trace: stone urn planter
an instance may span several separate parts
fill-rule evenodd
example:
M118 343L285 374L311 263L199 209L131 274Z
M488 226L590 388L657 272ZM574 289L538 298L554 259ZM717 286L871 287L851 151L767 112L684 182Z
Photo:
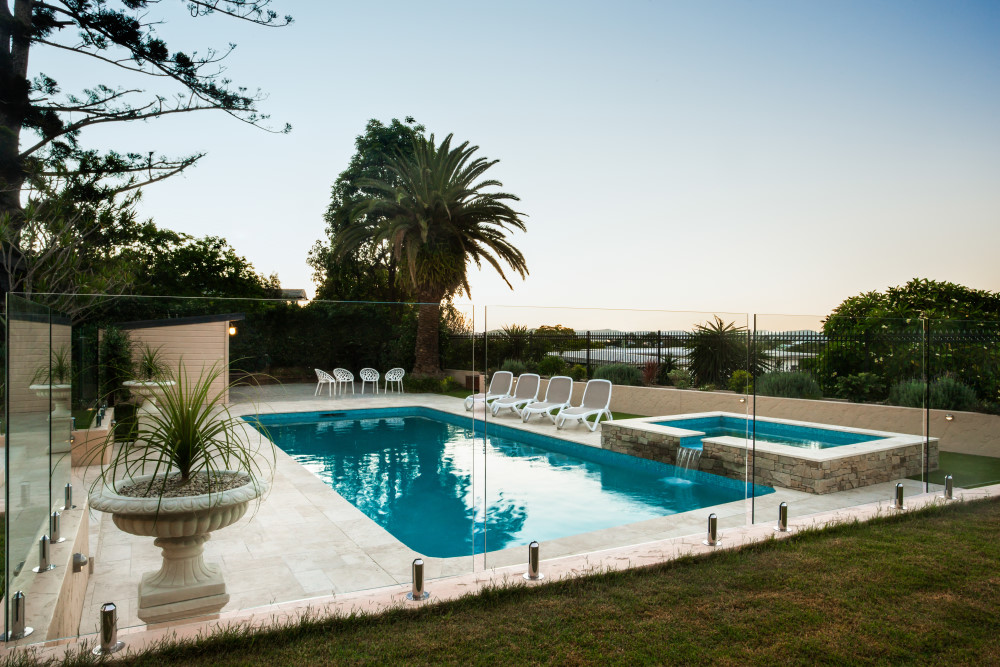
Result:
M122 383L122 386L128 388L133 395L138 396L141 400L140 405L156 406L156 401L167 389L176 383L172 380L160 380L156 381L130 380Z
M265 480L257 480L255 485L248 476L246 485L230 490L193 496L140 498L121 495L117 492L125 486L150 480L152 475L116 481L113 490L105 485L90 492L90 504L93 509L110 513L117 528L134 535L155 537L154 544L162 550L162 564L159 571L144 573L138 590L138 617L148 624L217 613L230 600L220 566L204 562L204 544L210 537L211 532L235 523L246 513L249 502L262 495L268 487Z
M65 418L71 416L71 412L69 406L71 395L72 385L68 384L31 384L28 388L42 398L51 398L53 409L51 415L54 418Z

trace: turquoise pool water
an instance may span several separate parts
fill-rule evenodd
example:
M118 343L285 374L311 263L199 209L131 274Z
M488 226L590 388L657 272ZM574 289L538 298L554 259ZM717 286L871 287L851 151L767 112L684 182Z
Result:
M463 556L559 538L743 499L749 490L744 482L614 453L492 424L484 441L482 422L425 408L414 407L329 413L285 413L258 417L274 443L403 543L420 554L437 557ZM752 489L758 496L774 490L756 484Z
M756 419L756 442L765 442L809 449L822 449L883 439L885 436L862 434L829 428L821 428L767 421ZM681 446L700 448L703 437L731 436L741 438L750 438L754 422L745 418L720 415L663 420L652 423L659 425L701 432L705 434L681 438Z

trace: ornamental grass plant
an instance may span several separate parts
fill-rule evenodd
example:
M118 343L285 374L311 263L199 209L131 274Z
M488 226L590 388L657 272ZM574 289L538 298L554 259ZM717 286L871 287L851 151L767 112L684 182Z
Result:
M223 481L225 472L237 472L243 482L259 490L270 473L276 460L274 449L263 427L231 414L225 404L229 384L217 385L224 368L217 363L203 369L195 376L189 376L181 360L176 373L161 371L161 395L156 408L141 413L134 444L114 450L109 463L102 468L94 487L102 484L110 488L123 479L132 480L141 476L152 475L134 495L148 497L163 496L169 478L180 477L173 486L187 487L192 492L173 495L193 495L218 493L224 490ZM111 435L95 457L103 457L106 448L115 446Z

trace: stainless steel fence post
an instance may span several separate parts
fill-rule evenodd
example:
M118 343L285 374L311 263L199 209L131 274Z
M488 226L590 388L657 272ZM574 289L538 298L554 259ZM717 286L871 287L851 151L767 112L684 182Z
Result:
M788 532L788 507L786 502L780 502L778 510L778 520L777 524L774 528L775 531L782 532Z
M533 541L529 544L528 551L528 571L522 576L527 580L536 580L543 579L544 575L539 572L539 565L540 561L539 554L540 549L538 541Z
M73 492L71 483L67 483L65 486L65 503L61 510L64 511L77 508L73 503Z
M52 544L64 542L65 538L60 535L60 520L61 514L57 511L53 511L50 518L50 543Z
M711 513L708 518L708 525L707 538L702 543L709 546L717 546L719 543L717 525L717 516L715 513Z
M953 488L953 479L952 475L947 475L945 478L945 484L942 496L938 498L942 498L946 501L950 501L954 499Z
M412 588L411 592L407 593L407 599L413 601L421 601L429 598L429 593L424 588L424 563L422 559L418 558L412 562Z
M11 599L11 609L10 630L5 638L8 641L16 640L33 634L33 628L25 626L26 619L25 614L25 595L21 590L17 590Z
M48 535L43 535L39 541L39 565L31 570L34 572L39 573L51 570L55 568L55 565L51 564L49 559L50 539Z
M124 641L117 641L117 611L115 603L104 603L100 609L100 644L92 650L92 654L97 655L111 654L121 650L124 646Z
M901 510L905 510L907 509L904 503L904 492L903 483L900 482L895 485L895 495L894 500L891 506L892 509Z

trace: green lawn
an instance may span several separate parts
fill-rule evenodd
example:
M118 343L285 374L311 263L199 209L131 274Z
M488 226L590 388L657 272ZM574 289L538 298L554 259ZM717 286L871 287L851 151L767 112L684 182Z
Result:
M965 488L972 488L1000 483L1000 458L989 457L949 452L940 452L938 470L930 473L929 482L937 484L944 484L944 477L949 474L953 476L954 486ZM909 479L923 480L919 474Z
M72 411L72 416L75 420L74 425L75 429L88 429L93 419L93 415L97 411L93 409L77 409Z
M432 664L476 665L547 664L726 664L848 664L1000 664L1000 501L953 504L820 531L804 531L782 542L773 540L734 551L722 551L642 569L583 577L536 587L499 587L444 604L402 607L379 616L365 614L312 621L260 634L234 628L201 641L171 645L121 662L128 665L221 665ZM68 664L91 664L89 656Z

